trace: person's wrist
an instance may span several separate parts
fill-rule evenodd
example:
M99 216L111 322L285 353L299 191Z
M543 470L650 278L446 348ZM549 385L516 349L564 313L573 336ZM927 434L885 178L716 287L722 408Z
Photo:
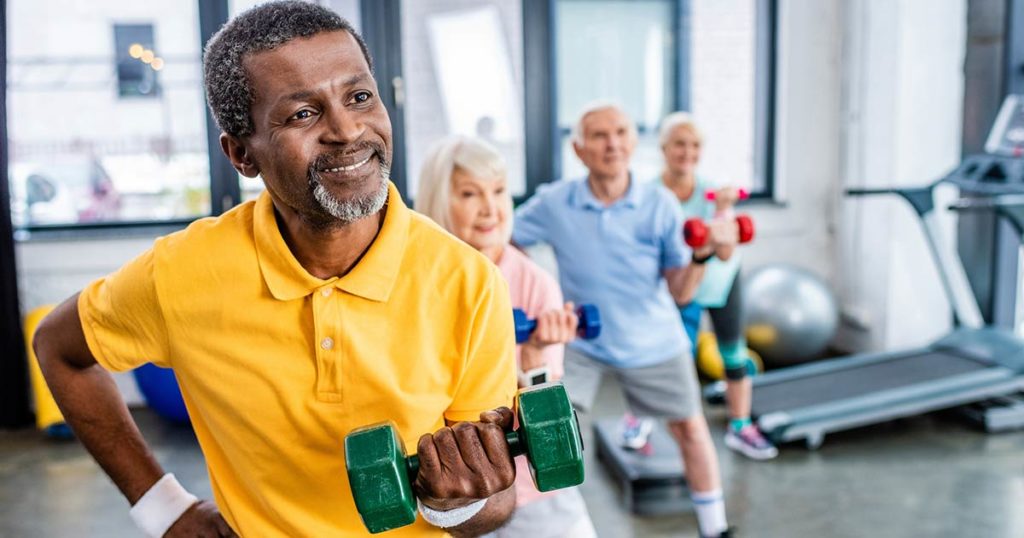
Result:
M483 509L486 504L486 499L477 500L464 505L448 509L444 509L432 508L421 500L418 499L418 505L420 513L427 522L435 527L444 528L449 528L458 526L473 518Z
M156 538L162 537L173 524L187 511L198 502L198 498L183 488L172 473L167 473L149 488L129 510L130 517L139 529L143 531L146 536Z
M704 264L710 260L715 254L713 250L709 252L705 253L700 253L695 251L692 255L691 259L691 263L695 264L700 265Z

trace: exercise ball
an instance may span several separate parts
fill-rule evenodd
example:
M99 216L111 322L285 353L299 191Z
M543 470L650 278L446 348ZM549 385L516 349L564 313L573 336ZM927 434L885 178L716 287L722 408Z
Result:
M698 335L697 344L696 368L701 375L712 380L721 380L725 378L724 363L717 342L715 334L709 331L702 331ZM756 374L764 371L762 359L756 352L748 348L747 352L756 369Z
M138 387L148 406L161 417L174 423L189 423L189 417L177 382L172 369L159 367L151 363L146 363L133 371Z
M786 264L776 264L758 268L745 277L743 283L743 308L748 346L759 353L767 366L774 367L798 364L818 357L824 351L835 335L838 323L838 309L836 299L825 282L820 278L807 270Z

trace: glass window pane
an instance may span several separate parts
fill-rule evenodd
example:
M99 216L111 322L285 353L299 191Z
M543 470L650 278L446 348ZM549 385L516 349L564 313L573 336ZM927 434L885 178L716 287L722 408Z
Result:
M416 0L403 0L402 5L402 47L405 90L405 127L409 198L414 198L424 156L432 144L444 136L457 134L480 137L492 143L507 160L509 188L514 196L525 193L522 94L523 83L521 2L517 1L491 0L449 0L440 5Z
M129 2L106 0L84 3L70 3L59 0L8 3L8 120L13 221L16 226L94 222L145 221L195 217L209 213L209 181L196 0Z
M674 75L677 53L672 23L675 2L670 0L559 0L556 5L557 93L558 126L561 132L562 171L564 177L581 177L587 172L575 155L569 139L570 131L582 109L591 102L608 100L622 106L638 126L640 137L631 167L638 180L645 181L654 178L661 169L656 130L659 120L673 110L677 90Z
M756 160L763 157L756 147L757 70L770 67L757 65L758 7L756 0L691 0L682 5L689 6L687 35L674 35L675 0L558 0L556 6L557 85L558 126L561 132L560 148L563 177L578 177L587 173L572 149L568 134L582 108L592 101L609 100L620 104L637 124L641 135L631 168L641 182L655 178L661 170L662 158L656 134L661 118L675 110L678 101L687 102L705 138L699 173L715 184L747 187L754 192L763 192L767 187L766 172ZM676 64L688 66L680 78L685 87L677 87Z

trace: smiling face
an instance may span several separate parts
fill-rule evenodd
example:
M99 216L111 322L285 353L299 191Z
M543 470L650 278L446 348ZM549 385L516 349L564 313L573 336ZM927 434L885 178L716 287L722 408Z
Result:
M690 175L694 173L701 156L702 142L698 134L690 126L682 125L674 128L667 138L662 148L667 168L673 173L679 175Z
M227 142L225 148L237 169L251 178L260 173L276 206L293 211L316 227L345 225L380 210L386 200L391 148L391 126L387 112L379 98L377 86L356 40L347 31L332 31L290 41L274 49L246 57L244 63L255 97L251 109L253 132L231 148Z
M482 178L470 174L458 167L452 172L450 206L451 232L459 238L475 248L489 255L501 252L509 238L509 215L512 204L504 177Z

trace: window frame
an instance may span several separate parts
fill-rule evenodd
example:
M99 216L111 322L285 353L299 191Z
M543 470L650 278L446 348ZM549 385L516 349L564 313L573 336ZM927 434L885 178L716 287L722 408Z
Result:
M0 140L6 141L0 145L0 168L3 172L0 182L0 350L5 350L0 355L0 429L27 427L31 425L32 417L29 405L29 385L27 363L19 309L16 263L10 204L11 200L7 177L8 163L7 142L7 56L6 9L0 9Z

